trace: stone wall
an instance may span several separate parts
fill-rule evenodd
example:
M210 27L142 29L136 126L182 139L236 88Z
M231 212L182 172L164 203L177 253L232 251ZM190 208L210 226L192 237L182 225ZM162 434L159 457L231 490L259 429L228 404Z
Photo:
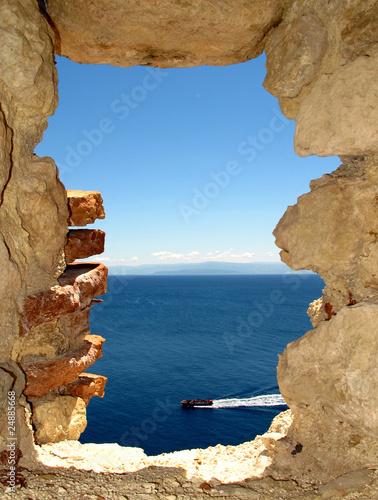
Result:
M47 126L47 117L53 114L57 105L57 78L54 61L55 35L34 0L5 0L1 7L0 50L1 77L0 86L0 192L0 263L2 274L0 289L1 306L0 375L2 388L0 426L1 462L7 463L9 439L7 393L14 390L17 399L16 432L16 456L28 465L34 455L33 446L33 431L37 442L53 441L68 437L77 439L85 426L85 406L92 394L103 395L104 377L81 376L81 372L93 363L101 353L102 338L89 335L88 316L95 296L105 293L107 270L101 264L83 266L72 264L76 258L84 258L103 251L104 234L98 231L82 230L68 230L68 226L82 226L104 216L100 193L69 193L68 198L64 187L59 180L57 169L51 158L38 158L33 152Z
M327 284L322 298L313 303L309 309L315 329L287 347L279 362L278 379L282 393L291 408L294 419L286 437L269 448L274 462L267 474L326 479L358 467L376 466L377 400L375 385L377 381L378 285L377 217L378 205L378 143L376 111L378 89L377 4L376 0L273 0L265 1L223 0L219 2L151 0L141 3L125 0L91 2L59 0L3 0L1 10L0 45L0 260L2 275L0 290L0 317L2 328L0 344L0 373L2 389L0 427L0 450L7 450L6 394L13 389L17 400L17 458L29 465L33 457L33 438L41 443L68 438L76 439L85 425L85 406L92 394L103 394L105 379L82 373L101 353L102 337L89 335L88 320L90 307L106 289L106 268L100 264L74 264L75 260L103 251L104 235L99 231L81 228L104 216L99 193L66 193L52 159L35 157L33 151L57 105L57 77L54 64L54 50L78 62L120 65L189 66L204 64L223 65L245 61L267 51L267 75L263 85L278 98L284 115L297 120L294 149L301 155L341 155L341 168L311 183L311 192L299 198L297 205L289 208L274 231L283 261L295 269L310 269L320 274Z

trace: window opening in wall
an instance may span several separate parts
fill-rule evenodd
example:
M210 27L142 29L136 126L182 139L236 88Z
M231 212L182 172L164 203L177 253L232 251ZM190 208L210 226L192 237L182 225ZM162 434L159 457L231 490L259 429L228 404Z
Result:
M305 312L309 303L321 295L322 279L311 274L291 274L281 262L271 233L287 206L308 190L309 181L335 169L340 162L335 158L298 158L293 151L294 122L283 117L276 99L263 89L265 57L234 66L169 69L146 67L124 68L76 64L58 57L59 93L60 105L35 153L54 157L66 188L101 192L107 217L93 226L106 231L106 251L95 259L109 266L108 294L91 312L91 332L106 337L102 357L92 370L108 377L105 399L93 398L87 408L88 426L81 438L82 442L115 442L127 446L139 446L149 454L220 444L238 444L266 431L274 415L284 409L276 380L277 355L290 342L312 328ZM213 407L182 410L180 400L189 398L212 398Z

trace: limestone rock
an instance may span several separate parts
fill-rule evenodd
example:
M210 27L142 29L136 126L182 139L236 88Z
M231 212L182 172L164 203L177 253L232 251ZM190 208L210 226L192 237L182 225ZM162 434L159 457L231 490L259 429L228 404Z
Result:
M29 296L24 299L21 328L21 335L24 335L33 327L50 321L61 316L71 313L79 309L83 309L91 304L94 297L104 294L106 292L107 274L107 268L101 264L95 264L87 263L85 264L71 264L61 276L58 281L60 285L41 293Z
M103 201L100 193L95 191L88 191L68 190L67 193L69 213L68 225L73 226L85 226L92 223L97 219L105 219L105 214L103 206Z
M98 230L81 229L73 230L71 229L68 234L65 249L65 257L67 264L74 262L77 259L82 259L103 253L105 241L105 232Z
M298 112L295 136L295 151L302 156L308 156L314 154L321 156L344 155L363 155L374 154L378 152L378 142L376 108L378 101L378 87L376 83L378 79L378 52L370 57L362 56L350 63L340 67L331 75L321 76L316 82L309 93L304 99Z
M38 293L58 284L57 278L65 268L63 249L68 228L67 223L68 213L65 190L59 180L54 162L47 158L38 158L33 152L47 126L47 117L53 114L57 105L57 77L54 61L54 32L40 13L37 2L33 0L2 0L1 5L0 48L0 260L1 275L0 296L0 321L1 327L0 360L10 363L11 355L19 329L19 309L25 295ZM19 452L24 462L31 466L33 453L31 428L28 422L29 406L24 397L20 396L17 401L18 437ZM20 369L14 373L24 386L24 375ZM1 433L4 437L9 436L6 428ZM0 454L3 450L3 442L0 438Z
M10 441L7 438L11 437L8 427L10 425L14 425L19 428L23 425L22 419L17 418L16 412L19 406L19 399L25 384L25 378L20 367L15 363L10 361L6 363L1 361L0 365L0 464L6 467L9 454L9 448L6 448ZM8 397L9 391L13 391L14 393L11 400L14 404L9 407ZM8 415L15 419L15 420L8 421ZM17 443L17 448L19 447L19 443ZM5 453L1 453L4 449Z
M69 439L73 440L79 438L81 433L85 430L87 424L86 415L86 407L84 402L80 397L64 396L52 396L43 398L33 404L33 424L35 428L35 439L37 444L53 443Z
M84 400L85 404L88 405L90 398L94 396L104 397L105 391L105 386L107 378L103 376L87 373L82 373L76 380L59 388L59 393L63 395L69 395L79 397Z
M372 181L365 171L364 161L347 163L330 175L325 175L322 179L311 183L311 192L300 197L296 205L289 207L275 229L276 244L282 249L280 254L283 261L295 270L308 269L320 274L327 284L323 308L328 308L328 319L342 307L375 296L377 292L375 282L377 273L376 250L376 236L378 232L378 183ZM356 176L355 167L361 176Z
M56 284L56 277L62 272L64 239L67 232L67 211L64 191L57 177L57 169L51 160L39 159L32 154L47 125L47 117L53 113L57 105L57 77L54 62L54 34L47 22L41 17L37 3L32 0L4 0L1 5L0 48L0 165L0 265L2 273L0 320L2 327L0 346L0 359L8 359L17 330L18 317L17 302L24 293L36 293Z
M0 93L4 111L7 116L7 123L13 131L17 130L15 139L31 152L35 146L42 138L42 134L47 125L47 116L53 114L57 105L57 91L56 84L57 78L53 55L54 33L40 13L37 4L32 0L4 0L2 3L0 37L2 41L0 45L0 70L1 76Z
M109 64L118 66L149 65L164 67L184 67L202 64L213 65L231 64L248 60L261 53L265 34L280 20L285 0L266 0L262 2L246 2L242 0L225 0L221 2L205 2L196 0L174 2L166 0L162 0L157 3L152 1L139 3L129 0L115 0L111 6L104 0L89 4L83 1L50 0L46 5L47 11L59 34L58 53L80 63Z
M54 62L54 50L82 62L165 67L210 64L221 65L245 61L261 53L268 39L268 84L280 97L280 104L290 116L299 116L295 142L299 154L340 154L361 158L348 158L344 170L312 183L312 192L286 213L277 231L277 240L284 248L283 257L294 266L319 270L328 285L316 312L317 329L287 350L280 363L280 383L292 410L293 420L286 437L277 432L238 447L214 447L206 451L192 450L151 461L150 465L177 466L187 462L192 475L203 473L210 480L216 473L232 480L242 480L253 470L259 474L276 459L281 475L327 480L352 468L365 467L375 461L377 427L375 386L376 360L377 303L377 200L378 168L372 155L377 149L375 106L377 101L376 1L273 0L248 2L244 0L211 2L192 0L186 2L114 0L115 2L7 0L1 1L0 56L0 264L2 280L0 287L0 358L7 361L12 355L25 369L35 409L43 414L34 422L40 441L76 436L80 425L73 425L73 435L69 430L77 402L84 409L84 400L57 395L60 386L73 382L100 351L103 338L88 337L88 314L95 295L105 292L106 270L100 266L70 269L59 279L65 266L64 249L69 217L66 195L52 160L32 155L57 104L57 78ZM78 209L69 224L84 225L104 216L99 193L71 197L70 206ZM28 439L28 404L21 395L18 409L20 449L27 466L31 455ZM147 67L138 88L147 92L163 80L159 71ZM4 387L12 383L10 370L1 370ZM23 373L17 374L17 384L24 383ZM20 314L23 337L18 339ZM276 36L282 34L283 51ZM216 464L220 452L224 458Z
M2 269L16 265L20 274L17 280L11 280L8 284L8 297L16 287L26 289L28 293L34 293L55 284L56 277L64 270L63 249L67 225L67 212L64 189L58 179L56 166L51 159L34 157L33 151L47 125L47 117L53 113L57 105L57 78L53 54L54 34L48 24L41 16L37 4L32 0L15 1L3 0L1 8L0 47L0 69L2 77L0 83L1 119L0 145L2 151L0 181L1 192L0 231L8 248L10 260Z
M299 17L288 23L283 23L269 33L265 50L267 59L267 73L264 83L264 87L275 96L295 98L304 86L312 82L315 77L320 63L326 51L328 43L327 38L327 30L317 16L313 14L309 14Z
M19 320L16 299L21 290L20 273L18 267L11 257L8 245L0 233L0 266L1 270L0 289L0 301L1 305L0 312L0 323L2 326L2 334L0 337L0 359L5 360L9 359L15 333L18 329L18 324Z
M84 309L80 309L70 314L65 315L60 317L57 322L59 330L63 333L66 339L69 339L70 345L74 344L82 339L86 335L90 333L89 324L89 319L90 311L92 304ZM53 339L49 340L52 344ZM59 349L59 345L57 345L58 351Z
M291 439L293 450L296 443L301 443L303 451L293 459L289 456L283 457L292 475L310 466L313 475L320 480L325 480L353 469L376 463L376 438L378 430L377 398L376 383L378 376L377 350L378 346L378 303L363 302L356 305L344 308L329 321L322 321L315 330L309 332L302 338L289 344L280 358L278 368L278 380L281 393L293 412L294 421L289 431L287 439Z
M77 347L53 359L47 359L43 357L28 355L20 360L22 368L26 375L26 386L24 390L24 394L30 397L40 397L65 384L76 380L81 373L95 362L98 358L102 356L102 344L106 341L102 337L95 335L87 335Z
M27 335L20 336L16 341L12 350L12 359L19 361L26 356L41 356L47 359L53 359L78 346L83 340L85 336L90 334L89 322L90 306L80 309L70 314L65 315L48 322L32 327L29 331Z
M322 297L315 300L311 303L310 304L307 312L311 320L313 326L316 327L319 323L325 319L329 319L331 318L326 318L324 314L323 315L324 307L324 302L323 297Z
M53 444L45 444L39 447L39 450L42 461L46 463L49 458L55 457L55 464L59 466L67 466L69 462L72 465L78 465L78 460L75 464L72 459L73 455L80 459L80 465L83 469L92 470L98 472L111 471L116 467L118 473L127 470L137 470L144 467L143 459L148 458L141 448L133 447L123 447L115 443L107 443L101 444L87 443L83 444L79 442L67 440Z
M322 498L339 498L352 492L356 492L361 490L372 482L374 478L374 470L366 469L354 470L336 478L328 483L321 486L318 491Z
M33 251L33 258L29 258L25 279L30 283L26 293L33 293L35 289L32 283L38 283L39 288L48 288L51 283L51 275L56 279L61 275L65 268L64 254L63 250L65 243L67 231L67 221L66 192L58 177L57 167L52 159L47 157L42 158L34 157L30 162L30 171L24 183L19 182L16 205L17 212L22 221L23 230L28 236L28 242ZM45 277L41 271L49 270L49 276Z
M349 62L354 60L361 55L370 56L377 50L378 30L378 5L375 1L371 6L367 6L356 15L352 16L348 23L341 32L341 37L344 47L342 53L346 61Z

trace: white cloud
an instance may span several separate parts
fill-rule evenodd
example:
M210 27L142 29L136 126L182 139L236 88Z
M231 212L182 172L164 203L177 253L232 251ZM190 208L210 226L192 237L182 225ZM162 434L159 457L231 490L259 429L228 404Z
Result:
M215 260L221 261L240 262L250 262L256 254L252 252L234 253L232 248L224 251L218 250L212 251L202 254L196 250L186 254L177 253L166 250L152 253L151 255L161 261L174 262L199 262Z
M225 258L230 256L232 251L232 247L231 249L224 251L217 250L213 252L208 252L207 255L208 259L212 260Z
M173 252L167 251L162 251L158 252L155 252L151 254L152 256L156 257L160 260L164 260L173 259L179 260L185 257L183 254L178 254Z
M241 254L231 254L230 257L235 258L245 258L252 259L255 255L255 253L253 252L245 252Z
M196 257L200 255L201 254L197 251L193 251L187 254L173 253L175 252L167 251L162 251L158 252L155 252L151 254L152 256L157 258L160 260L166 260L187 261L191 261Z
M95 258L91 257L84 260L83 261L87 262L96 261L104 263L108 265L124 265L130 263L134 263L140 260L136 256L129 259L121 258L113 258L105 256L99 255L99 256Z

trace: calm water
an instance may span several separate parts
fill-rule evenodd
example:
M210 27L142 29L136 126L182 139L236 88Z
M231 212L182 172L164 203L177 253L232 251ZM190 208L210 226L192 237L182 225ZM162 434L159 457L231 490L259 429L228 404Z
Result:
M211 276L110 276L104 302L91 310L91 332L106 337L102 357L89 371L108 376L105 398L92 398L87 410L89 425L79 441L84 442L116 442L125 446L140 446L150 455L182 449L242 443L266 431L273 417L286 407L270 405L280 403L279 395L269 399L265 396L279 394L276 378L277 355L283 351L287 343L298 338L312 327L306 312L309 303L320 296L324 283L318 276L307 274L291 275ZM182 409L179 401L188 398L210 398L214 400L216 408Z

